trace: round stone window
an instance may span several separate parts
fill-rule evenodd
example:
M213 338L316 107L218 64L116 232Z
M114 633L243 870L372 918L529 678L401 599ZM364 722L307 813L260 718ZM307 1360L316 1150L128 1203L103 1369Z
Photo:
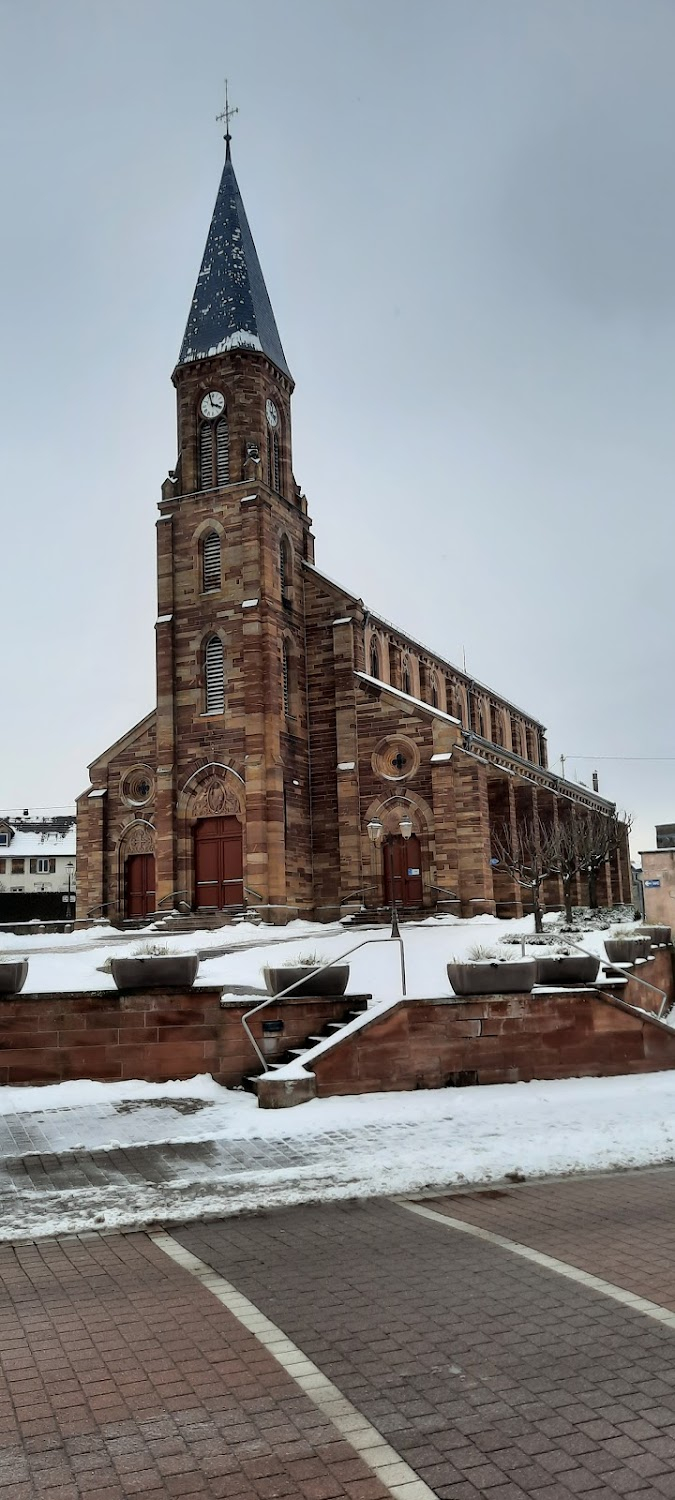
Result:
M419 767L420 759L418 750L414 743L403 736L397 735L388 737L377 746L372 757L372 767L376 774L389 781L401 781L414 775Z
M153 799L155 788L154 774L146 766L138 766L133 768L125 775L122 785L122 795L127 804L134 807L144 806Z

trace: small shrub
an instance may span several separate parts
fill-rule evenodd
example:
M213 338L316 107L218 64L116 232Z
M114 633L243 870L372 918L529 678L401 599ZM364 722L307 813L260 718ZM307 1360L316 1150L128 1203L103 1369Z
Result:
M169 956L172 951L168 943L152 941L140 945L134 952L134 957L146 957Z
M466 957L470 962L478 962L495 961L498 955L495 949L481 944L476 944L468 949ZM454 961L460 962L465 961L460 958Z

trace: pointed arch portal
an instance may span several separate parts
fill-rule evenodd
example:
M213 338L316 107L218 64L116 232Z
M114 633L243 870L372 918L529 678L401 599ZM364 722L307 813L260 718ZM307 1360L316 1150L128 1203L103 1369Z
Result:
M195 885L195 909L221 909L242 906L244 898L242 826L236 816L199 818L193 828Z

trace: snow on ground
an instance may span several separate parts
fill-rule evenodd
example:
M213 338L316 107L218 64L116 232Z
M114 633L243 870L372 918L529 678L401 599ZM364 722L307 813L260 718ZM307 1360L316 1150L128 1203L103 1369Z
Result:
M399 946L387 938L387 928L363 929L298 921L282 926L248 924L187 933L123 933L106 926L66 934L0 935L0 957L28 957L30 966L25 993L106 991L116 988L110 974L100 971L108 958L144 951L154 942L164 951L179 952L199 950L203 956L196 985L221 987L224 993L250 988L251 994L264 991L263 966L313 956L316 963L336 960L358 945L351 957L350 993L370 993L377 1002L401 995ZM521 932L525 938L535 930L533 917L504 921L485 915L463 920L451 917L429 918L422 922L403 924L408 995L424 998L451 993L445 965L454 958L464 958L475 945L494 948L504 936ZM604 957L603 932L594 929L579 939L585 949ZM507 947L505 952L516 957L519 948Z
M452 1189L498 1181L510 1174L531 1178L657 1165L675 1160L675 1073L627 1078L589 1079L318 1100L289 1111L258 1111L252 1096L222 1089L204 1077L165 1087L138 1083L88 1086L98 1103L78 1083L24 1092L34 1111L38 1093L44 1095L41 1109L21 1116L21 1130L36 1133L41 1170L37 1182L3 1180L0 1157L0 1238L189 1220L306 1202ZM83 1151L96 1150L96 1171L91 1182L81 1178ZM124 1151L134 1145L134 1172L124 1176ZM58 1152L57 1175L49 1180L49 1151ZM145 1146L148 1174L144 1181L138 1149ZM105 1169L105 1151L113 1152L109 1174ZM135 1100L132 1109L119 1108L121 1099Z

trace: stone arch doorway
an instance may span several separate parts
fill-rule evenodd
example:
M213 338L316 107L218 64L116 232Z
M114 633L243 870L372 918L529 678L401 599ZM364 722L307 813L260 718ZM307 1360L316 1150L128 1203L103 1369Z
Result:
M154 829L150 822L138 820L125 832L120 849L120 893L125 919L140 919L150 916L156 911L156 883L154 841Z
M243 906L243 850L242 827L235 816L201 818L195 823L193 831L195 908L216 910Z
M423 903L422 857L420 839L413 833L406 841L401 834L391 835L385 839L382 847L383 861L383 879L385 904L406 907L420 907Z

